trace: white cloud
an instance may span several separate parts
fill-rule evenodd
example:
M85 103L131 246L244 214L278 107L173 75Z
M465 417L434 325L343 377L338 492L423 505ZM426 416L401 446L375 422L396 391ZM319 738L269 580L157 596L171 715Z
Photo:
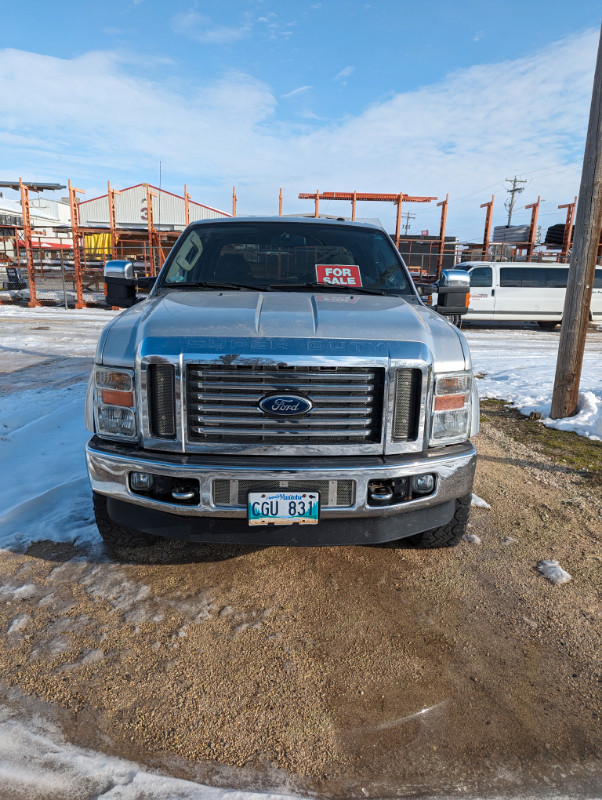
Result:
M232 184L236 184L241 213L275 212L279 185L285 189L285 213L309 209L309 203L295 199L299 191L381 191L450 197L448 231L465 237L482 236L484 213L478 206L496 192L494 224L503 223L504 177L516 174L533 179L521 199L526 205L540 194L546 201L542 225L563 220L555 205L570 201L578 191L582 155L589 110L598 32L591 31L568 38L525 58L461 70L432 85L396 94L340 121L326 121L314 118L292 124L279 117L277 101L270 86L242 73L229 73L216 82L175 83L167 68L155 72L155 81L141 74L140 65L112 52L92 52L70 60L14 50L0 50L0 102L4 111L0 123L0 173L64 181L68 177L80 187L103 186L108 178L117 187L152 179L161 159L165 186L170 179L176 188L186 181L198 200L228 208ZM432 204L405 207L417 214L415 229L437 229L439 210ZM393 206L370 205L357 211L362 216L378 216L391 225ZM349 213L347 206L334 202L328 210ZM527 222L528 212L518 211L515 222Z
M299 95L308 91L312 89L313 87L309 85L305 85L297 88L281 96L283 99L288 98Z
M354 71L354 66L347 66L338 73L333 79L335 82L340 81L345 81Z
M169 20L173 31L205 44L213 44L218 45L234 43L244 38L249 34L251 27L247 22L237 26L231 26L217 25L211 22L210 18L194 11L176 14Z

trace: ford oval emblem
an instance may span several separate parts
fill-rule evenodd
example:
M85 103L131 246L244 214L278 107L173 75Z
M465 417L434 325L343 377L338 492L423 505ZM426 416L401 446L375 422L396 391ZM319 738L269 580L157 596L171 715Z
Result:
M260 409L268 414L280 416L299 416L307 413L313 408L313 403L309 399L299 395L293 394L276 393L265 396L258 403Z

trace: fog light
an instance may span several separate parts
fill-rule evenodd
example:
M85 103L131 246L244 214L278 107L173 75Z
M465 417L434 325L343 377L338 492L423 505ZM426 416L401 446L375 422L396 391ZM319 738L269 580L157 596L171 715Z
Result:
M415 493L420 494L428 494L433 491L435 483L435 477L431 474L423 474L414 476L412 477L412 488Z
M147 491L151 489L153 485L153 474L142 472L132 472L130 478L132 491Z

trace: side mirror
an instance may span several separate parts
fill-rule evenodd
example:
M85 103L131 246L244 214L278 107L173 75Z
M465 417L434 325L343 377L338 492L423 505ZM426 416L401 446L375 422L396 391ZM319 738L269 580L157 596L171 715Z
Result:
M434 308L438 313L448 316L465 315L468 310L470 295L470 276L466 271L460 270L443 270L438 284L437 295L437 303Z
M154 284L156 278L141 278L137 279L132 262L125 260L115 260L106 262L104 273L107 304L115 307L126 308L130 307L140 300L136 295L138 285L149 290Z

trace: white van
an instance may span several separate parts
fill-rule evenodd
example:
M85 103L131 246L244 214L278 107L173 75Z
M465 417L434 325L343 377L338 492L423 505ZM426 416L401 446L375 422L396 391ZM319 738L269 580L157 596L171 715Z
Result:
M503 320L536 321L543 327L553 327L562 320L569 265L560 264L525 262L496 262L470 261L457 264L455 268L467 271L470 276L470 299L468 313L462 318L467 321L486 320ZM590 321L602 321L602 267L596 267L590 311Z

